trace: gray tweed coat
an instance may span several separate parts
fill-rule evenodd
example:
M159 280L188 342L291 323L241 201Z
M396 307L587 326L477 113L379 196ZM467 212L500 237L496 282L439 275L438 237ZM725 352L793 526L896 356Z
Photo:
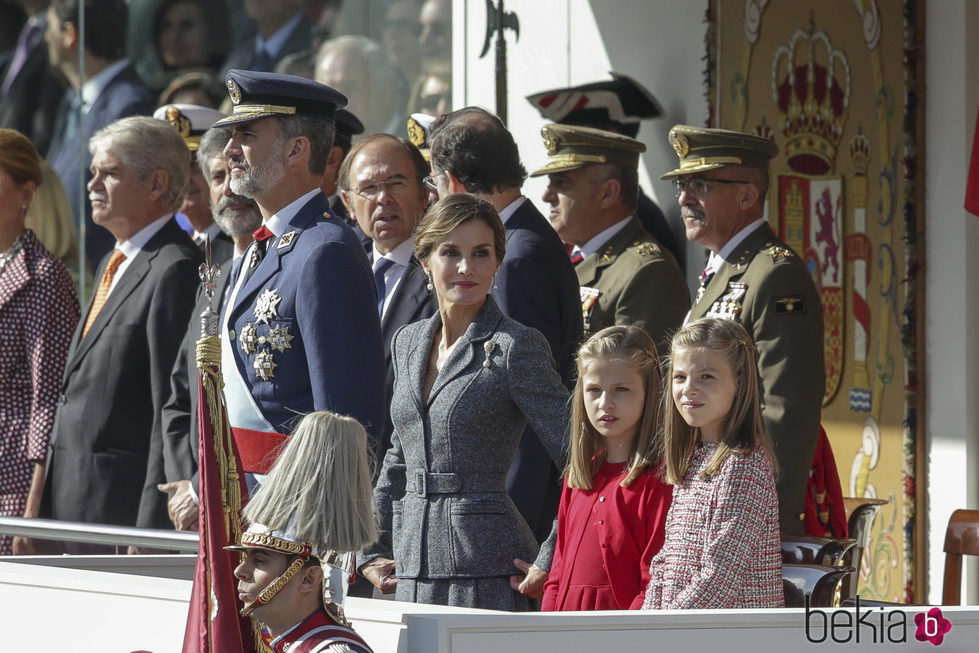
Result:
M557 372L547 343L540 333L505 316L491 296L453 349L435 381L427 402L422 395L434 335L441 325L440 315L402 327L395 336L392 359L395 373L391 412L395 430L374 493L381 540L363 551L359 560L362 564L381 556L395 559L397 577L415 579L502 577L515 573L513 559L534 560L538 553L535 537L506 492L506 477L528 419L557 465L562 468L569 415L568 392ZM544 551L539 562L549 568L550 551Z

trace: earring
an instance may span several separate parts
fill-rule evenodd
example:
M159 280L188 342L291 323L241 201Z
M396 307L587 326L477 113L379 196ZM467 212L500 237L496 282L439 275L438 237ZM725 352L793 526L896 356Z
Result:
M492 289L497 291L498 287L496 280L496 273L494 273L492 283Z
M426 274L428 281L426 285L426 287L429 293L430 293L434 290L434 286L432 280L431 273L426 273Z

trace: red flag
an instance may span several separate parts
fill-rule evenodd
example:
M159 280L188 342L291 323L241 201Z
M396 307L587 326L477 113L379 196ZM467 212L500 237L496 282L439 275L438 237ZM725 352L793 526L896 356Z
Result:
M967 180L965 200L964 208L972 214L979 216L979 112L977 112L977 122L972 149L970 166Z
M231 434L223 398L215 381L219 378L216 366L205 366L200 375L198 390L199 450L199 489L200 507L198 528L200 543L182 653L252 653L255 649L255 640L250 619L240 615L236 580L233 573L238 555L223 549L226 545L238 543L241 533L240 510L246 490L240 462Z

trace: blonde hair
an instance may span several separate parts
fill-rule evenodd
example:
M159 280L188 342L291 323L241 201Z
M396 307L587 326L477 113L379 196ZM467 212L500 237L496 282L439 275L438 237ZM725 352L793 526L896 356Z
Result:
M371 479L367 456L367 439L365 430L356 419L321 410L304 416L272 467L266 479L244 509L243 514L248 521L260 523L274 530L294 531L297 540L311 543L322 551L330 549L340 552L356 551L377 540L377 532L373 514Z
M664 450L665 481L675 485L683 482L699 439L699 428L688 426L672 398L672 382L676 350L701 350L721 355L729 364L737 384L734 398L724 424L724 432L717 449L701 476L704 480L717 474L725 460L733 454L743 457L750 455L757 447L767 452L777 475L777 464L762 422L755 347L750 336L740 323L720 318L703 318L683 326L673 337L664 397L666 405L663 442Z
M584 376L588 364L594 361L620 361L632 365L643 380L645 393L644 406L633 450L627 464L628 473L620 485L627 487L646 469L656 464L659 459L659 429L661 421L661 405L660 396L662 385L660 362L654 342L644 330L635 326L613 326L602 330L590 337L579 349L577 355L577 380L573 394L570 442L570 460L565 472L568 487L579 489L591 489L594 475L606 459L605 439L588 420L584 399Z

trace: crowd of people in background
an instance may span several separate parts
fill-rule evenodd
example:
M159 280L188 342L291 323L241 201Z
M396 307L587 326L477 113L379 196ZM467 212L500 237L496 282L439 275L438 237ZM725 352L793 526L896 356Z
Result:
M258 513L286 566L297 541L323 560L325 541L355 542L358 580L340 594L395 593L398 600L510 610L550 610L781 606L779 532L800 534L823 389L822 311L811 275L763 219L774 142L747 134L677 125L667 135L680 164L670 172L687 238L710 252L693 298L681 268L684 257L661 210L640 190L638 122L661 113L650 93L626 76L530 96L545 120L535 176L547 176L545 217L520 190L528 176L515 140L500 119L477 106L452 110L449 0L406 0L360 4L323 0L20 0L4 2L0 54L0 323L7 334L0 349L0 511L8 515L194 531L199 516L195 349L205 308L218 315L225 398L250 493L289 476L274 465L302 415L322 413L321 430L363 437L363 455L371 460L375 523L344 540L279 528L290 521L266 503ZM98 546L0 538L0 553L104 551ZM249 552L272 541L255 531L239 578L257 597L256 574L280 588L293 578L263 574ZM200 291L199 267L203 261L221 264L212 296ZM302 573L294 581L317 586L328 573ZM350 33L347 26L367 17L374 32Z

